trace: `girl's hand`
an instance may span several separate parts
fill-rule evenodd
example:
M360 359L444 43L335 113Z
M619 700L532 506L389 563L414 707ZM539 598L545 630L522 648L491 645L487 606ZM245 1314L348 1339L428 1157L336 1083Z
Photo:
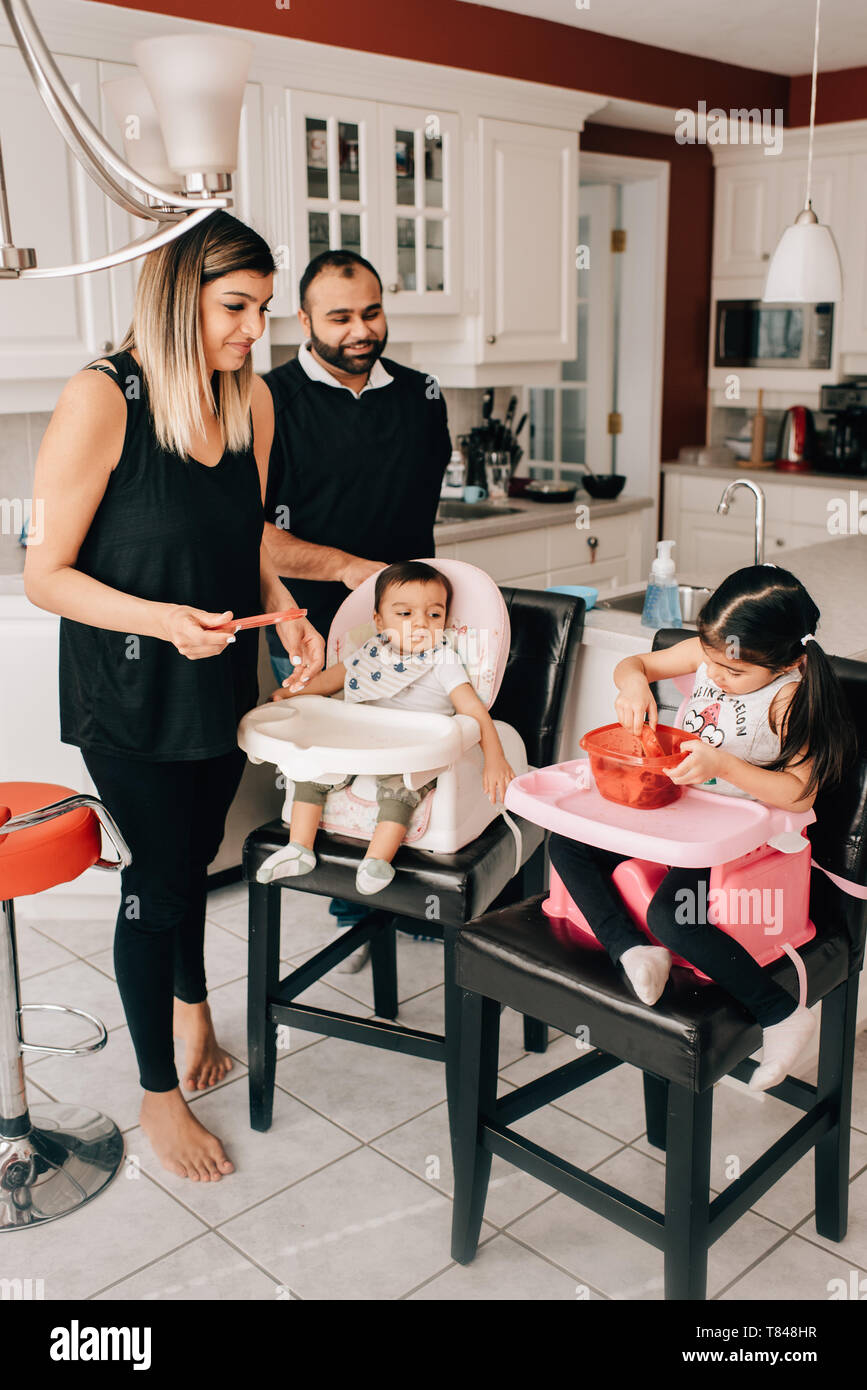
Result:
M484 790L492 804L503 801L507 787L516 774L503 756L485 759L483 770L483 784Z
M300 693L311 677L315 675L323 668L325 657L325 642L318 632L305 618L276 624L276 631L283 645L296 667L293 680L288 689L283 691L282 695Z
M162 624L164 640L173 644L180 654L192 660L214 656L225 650L228 645L236 640L234 635L210 630L231 620L233 616L231 610L216 614L185 605L169 605Z
M651 728L655 730L657 723L657 706L645 677L636 675L625 681L615 702L615 710L619 723L630 732L639 735L646 716Z
M675 768L666 770L671 780L679 785L698 785L713 777L724 776L723 766L725 762L725 754L702 741L690 742L688 746L689 750L682 761Z

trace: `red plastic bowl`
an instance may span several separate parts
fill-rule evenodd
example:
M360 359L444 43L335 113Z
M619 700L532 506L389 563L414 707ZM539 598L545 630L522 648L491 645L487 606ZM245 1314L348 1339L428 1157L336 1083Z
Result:
M683 789L671 781L664 769L676 767L683 758L685 744L699 741L698 736L670 726L658 724L655 731L657 739L663 750L663 756L648 757L644 754L641 740L617 722L591 730L580 740L580 745L589 755L592 776L600 795L611 801L637 809L646 810L659 808L679 798Z

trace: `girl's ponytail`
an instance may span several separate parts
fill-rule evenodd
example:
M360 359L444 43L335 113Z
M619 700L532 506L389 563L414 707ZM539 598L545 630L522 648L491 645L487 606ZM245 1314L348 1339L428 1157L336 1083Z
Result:
M767 765L768 770L778 771L802 761L801 750L807 749L807 756L812 758L811 774L805 788L806 796L841 782L856 753L856 741L842 688L826 654L813 636L805 644L805 660L801 678L786 712L778 758Z

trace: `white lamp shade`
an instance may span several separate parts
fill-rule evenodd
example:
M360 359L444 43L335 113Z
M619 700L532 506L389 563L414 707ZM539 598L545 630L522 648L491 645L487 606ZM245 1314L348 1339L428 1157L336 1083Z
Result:
M828 227L816 222L806 222L788 227L780 239L769 266L763 298L763 302L836 302L842 299L842 279L839 257L833 237Z
M133 47L134 55L158 113L170 167L182 174L231 174L236 170L240 114L253 45L245 40L212 35L193 34L139 40Z
M183 191L183 179L169 165L157 112L146 84L139 74L105 81L101 85L109 106L121 130L126 162L145 178L168 192Z

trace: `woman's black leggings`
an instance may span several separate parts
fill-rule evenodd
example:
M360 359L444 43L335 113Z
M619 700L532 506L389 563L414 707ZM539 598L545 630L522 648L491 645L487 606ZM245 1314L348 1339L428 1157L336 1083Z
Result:
M173 1045L173 997L193 1005L207 997L203 955L208 866L216 855L223 837L226 816L240 781L247 758L240 749L216 758L189 761L151 762L82 749L83 758L100 796L130 847L133 862L121 872L121 900L114 941L115 973L138 1062L142 1088L156 1092L172 1091L178 1084Z
M700 884L709 882L710 869L671 868L650 901L646 925L657 940L720 984L752 1013L763 1029L781 1021L794 1011L797 1002L771 978L748 951L720 927L708 922L681 923L675 919L680 905L708 900L699 896ZM595 934L615 963L629 947L648 944L648 938L634 925L610 876L616 866L628 857L552 834L549 841L550 861ZM692 898L677 897L686 890Z

